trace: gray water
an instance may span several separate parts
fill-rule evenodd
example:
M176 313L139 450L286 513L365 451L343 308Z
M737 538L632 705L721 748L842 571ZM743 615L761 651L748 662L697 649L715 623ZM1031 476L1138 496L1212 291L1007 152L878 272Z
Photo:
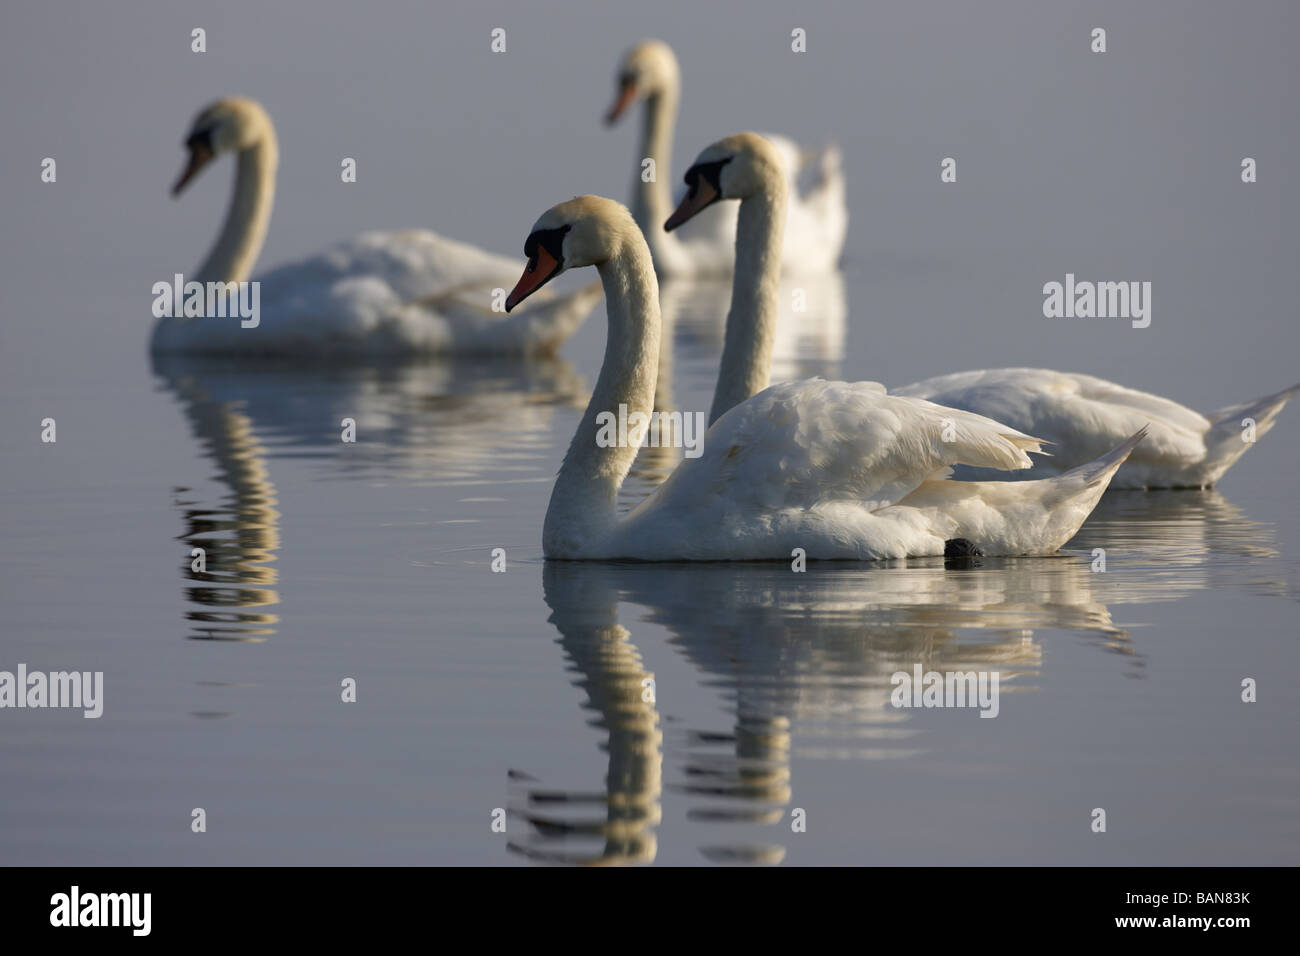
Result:
M0 13L0 82L8 148L1 153L0 415L0 669L104 671L104 717L63 710L0 710L0 862L76 864L652 862L1224 864L1295 863L1300 843L1296 702L1300 408L1290 408L1213 492L1111 493L1060 556L948 566L941 560L885 565L547 565L539 538L551 481L599 367L605 327L600 309L554 362L427 363L354 370L150 360L150 285L196 263L212 238L229 190L228 161L176 203L166 198L190 115L217 94L259 97L278 123L283 159L265 266L369 228L423 226L514 255L541 210L579 191L627 197L636 130L600 128L619 52L642 35L673 42L686 82L674 174L708 141L747 126L843 145L852 218L842 277L813 302L845 301L844 327L816 308L789 333L777 374L873 378L892 385L967 367L1034 364L1092 372L1208 410L1280 389L1300 379L1292 284L1296 257L1294 11L1288 4L928 4L915 9L849 13L833 5L663 3L585 13L582 5L317 4L312 15L234 3L139 6L126 18L88 2ZM667 288L674 348L664 384L680 409L706 411L717 365L725 289ZM1066 275L1154 282L1153 325L1043 319L1041 286ZM923 670L998 670L1003 682L999 715L890 707L891 674ZM674 465L666 453L643 455L622 496L632 505ZM1109 52L1088 53L1091 26L1109 28ZM508 53L488 53L488 29L507 27ZM358 157L358 183L337 182L343 155ZM1240 183L1240 157L1258 158L1260 182ZM192 26L208 28L209 53L188 51ZM809 53L789 53L791 27L808 29ZM958 183L939 184L942 157L958 158ZM58 159L58 183L40 183L40 158ZM208 549L209 574L190 572L192 547ZM340 442L341 418L357 420L357 443ZM1258 703L1241 702L1242 679L1258 680ZM57 443L39 441L44 417L57 419ZM1106 809L1107 833L1091 832L1093 808ZM491 572L492 549L505 548L507 572Z

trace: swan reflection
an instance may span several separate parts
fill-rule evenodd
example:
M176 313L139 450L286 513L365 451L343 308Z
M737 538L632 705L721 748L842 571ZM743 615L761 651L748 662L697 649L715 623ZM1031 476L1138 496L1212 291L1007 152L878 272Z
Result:
M881 565L813 563L801 574L784 564L664 564L547 562L543 569L544 596L563 650L606 738L608 766L604 790L527 789L516 812L532 826L527 840L513 841L512 851L550 862L623 863L653 861L663 786L688 797L687 820L735 826L736 838L697 847L704 858L723 863L774 863L786 855L779 841L753 839L755 825L771 836L788 832L797 789L791 759L904 760L944 744L942 725L891 705L892 675L900 671L997 671L1004 695L1039 692L1047 642L1072 639L1121 658L1125 676L1143 678L1147 654L1111 614L1114 606L1172 601L1212 584L1259 589L1258 562L1275 554L1269 526L1252 522L1214 491L1179 498L1146 492L1110 497L1065 553L1055 558L982 559L966 567L936 558ZM690 663L700 683L716 690L730 716L729 726L674 729L664 741L655 704L641 698L642 682L654 669L631 640L640 629L651 646L661 646L656 630ZM1107 572L1094 572L1093 547L1107 548L1113 559Z
M644 667L641 653L617 620L618 584L601 576L586 576L578 566L550 562L543 569L545 599L552 612L549 620L560 633L560 645L577 676L574 682L588 697L583 707L596 713L592 724L606 731L608 762L604 789L595 792L554 791L531 787L523 796L524 806L512 810L532 827L532 839L509 842L510 851L538 860L595 865L653 861L658 850L653 829L661 821L660 796L662 788L662 734L653 685L653 674Z
M202 378L176 372L165 375L167 386L173 391L204 456L216 462L216 480L230 490L219 507L205 507L201 501L187 497L193 489L177 486L175 503L181 510L186 529L179 536L188 546L181 573L194 584L184 589L191 608L185 613L193 639L240 641L260 641L275 633L278 614L251 609L275 607L279 602L275 564L281 543L276 491L267 471L264 447L254 435L252 420L234 402L214 400ZM204 551L202 570L197 570L193 548Z
M495 360L469 364L440 361L384 365L368 368L296 368L284 363L249 365L228 360L154 356L153 368L163 387L174 396L204 456L217 466L213 478L227 491L216 506L202 501L191 486L177 487L175 504L182 511L186 610L190 638L257 642L277 632L277 564L282 555L280 496L272 480L269 462L278 459L321 460L330 465L322 480L399 480L411 485L468 485L550 480L546 451L550 416L556 406L580 404L585 398L584 384L568 362ZM351 446L340 443L341 419L353 418L364 441ZM191 549L206 550L206 570L193 570Z

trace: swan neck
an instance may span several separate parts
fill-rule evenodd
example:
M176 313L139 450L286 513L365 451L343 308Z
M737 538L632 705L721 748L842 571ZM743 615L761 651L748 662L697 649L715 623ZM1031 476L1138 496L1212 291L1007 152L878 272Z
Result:
M259 142L237 153L234 191L227 214L215 244L198 270L197 281L241 282L248 279L263 245L269 224L274 195L276 169L278 162L278 148L273 131L269 131Z
M634 414L648 415L652 410L659 354L660 320L657 285L649 252L639 234L628 238L614 256L597 266L606 298L609 329L603 363L590 400L558 473L544 524L543 543L547 557L577 557L590 554L617 525L617 494L638 453L636 441L618 442L620 420L635 424Z
M731 408L764 389L768 383L778 315L782 243L784 231L786 199L784 182L772 180L764 190L742 200L737 224L736 258L731 305L727 318L719 376L709 419L710 425Z
M660 259L660 249L680 245L676 237L664 231L663 224L673 212L670 184L674 128L678 110L679 93L676 88L669 86L647 97L644 109L641 148L636 170L635 201L632 211L635 220L645 236L655 259ZM654 178L647 182L643 163L646 158L654 160Z

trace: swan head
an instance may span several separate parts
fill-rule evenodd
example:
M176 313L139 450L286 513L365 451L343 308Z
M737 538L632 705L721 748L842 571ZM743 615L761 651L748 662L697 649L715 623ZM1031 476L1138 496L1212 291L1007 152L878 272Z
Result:
M506 300L505 307L508 312L552 279L569 269L600 264L610 259L632 238L644 242L630 213L620 202L589 195L578 197L552 207L537 220L525 242L524 252L528 260L523 274Z
M671 231L688 221L708 206L725 199L743 200L749 197L778 190L783 186L785 177L783 160L776 147L758 133L746 132L727 137L710 145L699 154L684 176L688 191L677 209L664 224L665 231Z
M188 155L187 164L172 189L172 196L178 195L191 180L216 157L225 152L238 152L256 145L264 140L272 128L269 116L260 104L252 99L233 97L219 100L207 106L196 115L184 142Z
M620 63L617 75L617 91L615 101L605 116L606 124L614 124L635 102L655 95L674 92L680 87L680 71L676 57L667 44L656 40L648 40L637 44L627 51Z

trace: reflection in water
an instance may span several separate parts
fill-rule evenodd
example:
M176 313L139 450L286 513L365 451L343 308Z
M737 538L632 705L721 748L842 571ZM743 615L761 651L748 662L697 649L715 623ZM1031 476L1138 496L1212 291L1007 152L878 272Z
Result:
M508 844L511 851L543 861L604 865L653 861L657 850L653 829L661 820L662 735L651 674L642 663L641 654L617 620L618 595L611 582L586 574L582 564L547 562L543 570L545 599L552 612L549 620L560 633L560 644L578 676L574 683L588 695L584 707L597 713L594 724L607 732L608 769L604 791L593 793L530 789L526 795L527 807L512 811L533 826L530 840Z
M568 363L556 360L459 363L431 361L366 368L295 368L290 365L154 356L154 371L176 398L204 454L218 465L215 479L229 491L216 509L189 498L189 488L176 489L184 518L186 596L193 607L185 613L195 639L260 640L274 633L278 615L261 609L278 604L276 561L281 547L277 494L266 463L275 457L320 458L329 461L329 479L399 480L409 484L496 484L513 481L549 481L548 454L549 417L556 404L579 405L585 400L582 382ZM341 419L355 419L358 443L341 444ZM192 571L190 548L206 549L206 572Z
M1142 678L1146 659L1127 630L1113 622L1110 605L1175 600L1210 583L1260 588L1259 565L1273 556L1268 527L1251 522L1215 492L1200 492L1189 498L1143 493L1106 501L1097 518L1059 558L985 559L964 568L936 559L872 565L821 563L795 574L784 564L611 564L547 562L543 571L546 599L563 648L608 736L609 772L601 794L532 791L525 817L535 826L534 842L513 848L540 859L614 863L653 859L660 787L659 719L652 704L640 699L640 681L651 673L616 618L620 601L644 607L641 623L660 627L706 685L718 689L732 718L729 727L671 734L666 744L681 777L671 786L692 800L687 819L735 828L737 839L699 847L705 859L733 863L779 862L785 855L780 843L750 840L753 825L776 827L769 834L789 832L790 810L796 805L791 756L807 759L901 760L924 752L934 725L890 704L891 676L897 671L997 671L1003 696L1035 691L1044 663L1045 632L1063 632L1123 658L1128 676ZM598 821L561 820L538 811L538 804L601 806L605 815ZM582 853L561 851L578 835L604 837L603 849ZM1106 573L1092 571L1094 547L1106 548L1111 560Z
M897 671L997 670L1005 708L1015 706L1015 695L1040 690L1047 644L1069 638L1114 655L1126 676L1142 680L1148 652L1111 616L1113 606L1171 601L1211 585L1295 598L1268 526L1251 521L1217 492L1109 493L1064 555L1048 559L983 559L963 568L938 559L876 565L814 564L801 574L782 564L627 565L550 562L542 566L544 594L565 658L605 739L607 769L603 785L578 789L515 780L512 813L529 824L526 839L511 835L510 851L537 861L597 864L651 862L658 856L664 788L687 801L686 819L709 829L698 850L708 860L729 863L780 863L792 808L799 805L795 760L901 761L948 745L944 720L979 719L969 712L932 719L890 706L891 675ZM291 458L321 461L315 480L395 481L407 486L551 482L554 408L583 405L586 389L567 363L429 363L372 369L308 370L174 360L155 363L226 492L215 508L184 487L177 492L184 519L183 580L193 638L259 641L277 630L277 567L294 553L281 539L278 495L267 462ZM654 670L632 638L655 654L672 647L725 706L725 721L665 733L650 681ZM339 422L354 417L362 442L341 446ZM208 550L207 574L190 571L190 547ZM1106 551L1106 572L1091 571L1096 548ZM646 467L640 494L654 486L653 469ZM713 351L707 361L710 385L718 361ZM621 602L629 629L617 623Z
M1185 490L1150 492L1126 490L1108 491L1069 547L1087 551L1101 547L1107 550L1109 583L1121 589L1131 564L1139 568L1141 581L1165 580L1178 596L1180 588L1235 587L1256 595L1296 597L1294 583L1287 580L1287 566L1280 561L1270 525L1253 521L1216 490ZM1160 600L1158 594L1140 600Z
M196 585L184 589L193 607L185 613L194 639L259 641L275 633L276 613L248 609L272 607L278 603L275 562L280 541L276 493L264 462L265 450L253 434L252 421L231 402L213 401L200 378L176 374L167 378L205 455L217 463L217 480L231 490L219 508L204 508L199 502L178 497L176 504L182 509L186 529L180 537L187 545L182 574ZM190 549L204 549L204 570L196 570ZM187 493L189 488L177 487L178 496Z

